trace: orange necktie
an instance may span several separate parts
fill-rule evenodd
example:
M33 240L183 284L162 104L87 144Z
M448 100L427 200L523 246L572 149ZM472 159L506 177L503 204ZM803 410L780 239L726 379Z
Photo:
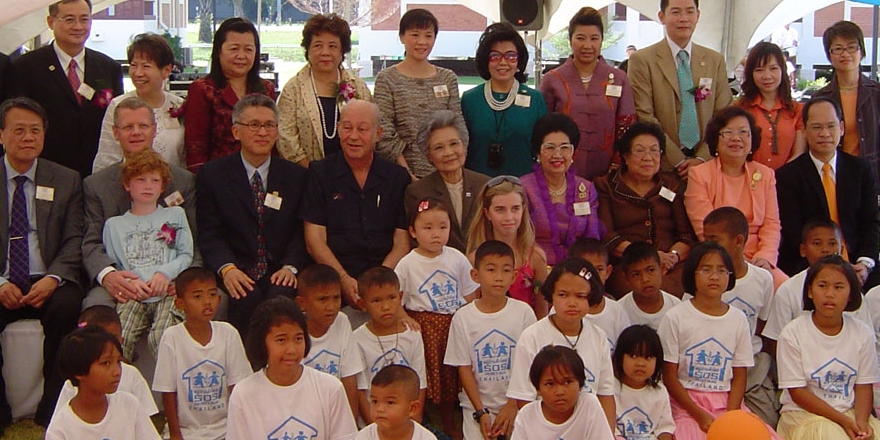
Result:
M830 164L826 163L822 165L822 183L828 205L829 215L831 220L840 225L840 222L837 203L835 182L832 176L832 168ZM848 255L845 243L842 243L842 257L848 261Z

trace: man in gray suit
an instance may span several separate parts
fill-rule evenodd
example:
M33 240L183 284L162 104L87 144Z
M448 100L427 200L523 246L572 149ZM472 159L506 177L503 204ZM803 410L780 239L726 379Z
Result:
M124 214L131 206L130 197L121 184L121 162L110 166L86 178L83 183L85 198L85 231L82 244L82 251L85 269L95 286L88 294L83 304L83 309L95 305L107 305L115 308L116 303L139 299L139 288L145 288L144 283L132 272L117 269L106 253L103 243L103 228L107 219ZM133 97L121 101L115 110L113 131L126 157L152 147L157 128L152 107L139 98ZM195 206L195 177L184 169L170 165L172 180L158 201L164 206L180 206L185 210L191 230L196 237ZM200 265L201 260L197 248L193 265Z
M38 157L43 149L48 115L38 103L28 98L16 98L5 101L0 107L0 141L6 150L0 170L0 182L4 183L5 193L0 199L0 324L0 333L10 323L23 319L40 319L45 336L43 348L44 391L35 416L35 423L46 427L53 412L63 381L55 368L55 357L62 338L75 328L82 298L80 283L83 204L80 176L75 171ZM11 409L5 397L5 383L0 375L0 434L11 422Z

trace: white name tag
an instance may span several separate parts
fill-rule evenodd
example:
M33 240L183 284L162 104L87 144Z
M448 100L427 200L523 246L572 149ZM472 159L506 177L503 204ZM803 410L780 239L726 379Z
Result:
M591 215L591 210L589 202L577 202L573 204L573 206L575 215L578 216Z
M163 119L163 125L165 129L178 129L181 127L180 122L178 118L172 118L168 119Z
M442 98L447 97L449 96L449 92L447 86L444 84L440 85L437 85L433 87L434 94L436 98Z
M88 100L92 99L95 93L95 90L90 86L88 84L82 83L79 88L78 87L77 93L84 97Z
M664 186L665 187L661 187L659 194L661 197L671 202L674 201L675 197L676 197L676 193L672 191Z
M50 201L50 202L54 200L54 188L50 187L41 186L36 186L36 200Z
M163 199L167 207L180 206L184 201L184 199L179 191L175 191Z
M605 91L606 96L616 97L620 97L622 93L622 86L618 85L612 85L608 84L606 88L606 93Z
M712 88L712 84L713 80L712 78L706 78L704 77L699 79L699 87L702 88L704 87L710 89Z
M273 193L267 193L264 202L264 206L277 210L280 210L282 203L282 198Z
M530 107L531 97L531 96L523 94L517 94L515 98L515 105L518 106L527 108Z

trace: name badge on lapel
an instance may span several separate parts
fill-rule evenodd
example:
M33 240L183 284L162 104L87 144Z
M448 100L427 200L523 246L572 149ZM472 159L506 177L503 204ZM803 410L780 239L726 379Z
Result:
M591 208L589 202L577 202L573 204L573 206L575 215L578 216L591 215Z
M699 87L701 88L705 88L710 89L712 88L713 78L701 77L699 81Z
M673 202L677 194L664 186L660 189L659 195L670 202Z
M439 85L433 86L433 91L436 99L437 98L443 98L448 97L450 96L447 85L443 84Z
M623 86L610 84L606 86L606 93L605 91L606 96L608 96L620 98L622 94L622 87Z
M282 198L277 195L277 191L272 193L267 193L264 202L264 206L268 207L275 210L280 210L282 203Z
M50 202L54 200L54 188L51 187L39 186L39 184L36 188L36 199Z
M89 84L81 83L80 87L78 88L77 93L84 97L87 100L91 100L93 97L95 93L95 89L88 85Z
M530 107L531 97L531 96L524 94L517 94L515 97L515 105L520 107L524 107L526 108Z
M175 191L163 199L167 207L180 206L184 201L184 199L179 191Z

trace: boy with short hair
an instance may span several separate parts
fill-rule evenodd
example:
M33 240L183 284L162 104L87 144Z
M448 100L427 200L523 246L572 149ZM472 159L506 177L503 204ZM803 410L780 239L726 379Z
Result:
M505 397L510 375L510 365L517 342L523 330L537 321L534 312L527 303L509 299L506 294L515 277L515 259L513 251L507 244L493 239L480 245L476 251L474 259L475 268L471 270L471 278L480 285L481 297L459 309L453 316L444 364L457 367L463 390L459 395L463 416L463 431L465 440L481 440L485 437L492 438L501 435L510 435L517 412L516 401Z
M252 374L239 333L233 326L226 322L212 321L220 300L215 275L209 270L198 266L184 271L176 278L176 306L184 312L186 317L185 322L168 328L160 344L153 384L153 390L161 393L171 439L196 439L217 440L225 438L229 395L234 385Z
M593 324L605 331L612 354L618 337L623 330L630 326L630 318L619 303L604 294L601 300L597 305L590 307L586 317ZM605 245L597 239L585 238L577 241L569 252L569 256L581 258L591 263L596 269L603 284L607 281L612 271L612 266L609 262L609 254Z
M117 391L127 392L133 395L138 399L140 406L148 416L153 416L159 412L147 383L138 369L127 362L123 362ZM115 309L105 305L96 305L86 308L80 315L78 321L78 327L98 326L117 338L122 345L121 325L119 316ZM70 380L66 380L61 390L53 417L77 394L77 389Z
M421 413L424 393L419 376L412 368L404 365L390 364L378 371L371 381L370 396L370 410L371 418L376 421L362 429L356 436L354 440L377 440L384 439L407 440L434 440L438 438L430 431L413 421Z
M420 383L419 404L414 420L421 422L427 386L427 377L425 367L424 347L421 334L408 328L402 321L403 312L402 295L398 277L392 269L380 265L366 271L358 277L358 291L360 295L360 305L370 316L369 320L353 332L352 338L364 367L357 379L359 394L359 412L363 420L368 424L373 422L368 404L369 386L376 373L387 365L396 364L409 366L418 373Z
M744 248L749 235L749 223L745 216L739 209L727 206L713 210L704 218L704 240L715 242L725 249L732 259L736 280L735 287L722 294L722 301L744 312L749 323L754 361L754 366L747 369L747 381L744 402L752 411L772 427L777 425L780 405L769 373L772 361L768 354L762 352L762 340L760 336L764 328L771 309L774 284L772 275L769 271L749 263L744 256Z
M766 351L775 357L776 351L776 342L783 328L790 322L799 316L810 313L804 310L803 303L803 291L807 270L803 270L791 277L779 287L773 299L770 315L761 334L764 338ZM818 218L809 221L805 224L801 234L800 254L811 265L824 256L841 253L843 246L843 241L841 229L836 223L829 219ZM868 308L864 306L853 312L844 312L844 315L850 315L864 322L873 328L872 320L868 312Z
M663 317L671 308L680 303L680 299L666 292L661 289L663 272L661 260L655 247L648 242L632 242L623 252L618 269L622 270L631 287L632 291L623 296L618 302L627 314L632 324L643 324L657 330Z
M134 273L138 278L128 280L138 292L139 301L126 300L119 294L115 299L119 302L117 308L122 325L123 358L133 359L135 343L144 332L149 330L148 342L152 354L156 357L160 339L167 328L180 321L173 309L174 297L168 294L168 288L172 280L193 262L193 239L184 210L180 206L164 207L158 205L159 198L171 180L170 169L159 154L152 150L148 149L126 159L121 171L121 181L131 200L131 209L122 215L108 218L103 229L103 243L108 256L118 268Z
M352 412L356 420L358 395L357 376L363 369L363 363L352 341L352 331L351 324L347 316L340 312L342 302L341 281L337 271L328 265L314 264L301 272L298 278L298 293L295 300L306 316L308 332L311 344L308 358L303 360L303 365L311 367L339 378L345 389Z

